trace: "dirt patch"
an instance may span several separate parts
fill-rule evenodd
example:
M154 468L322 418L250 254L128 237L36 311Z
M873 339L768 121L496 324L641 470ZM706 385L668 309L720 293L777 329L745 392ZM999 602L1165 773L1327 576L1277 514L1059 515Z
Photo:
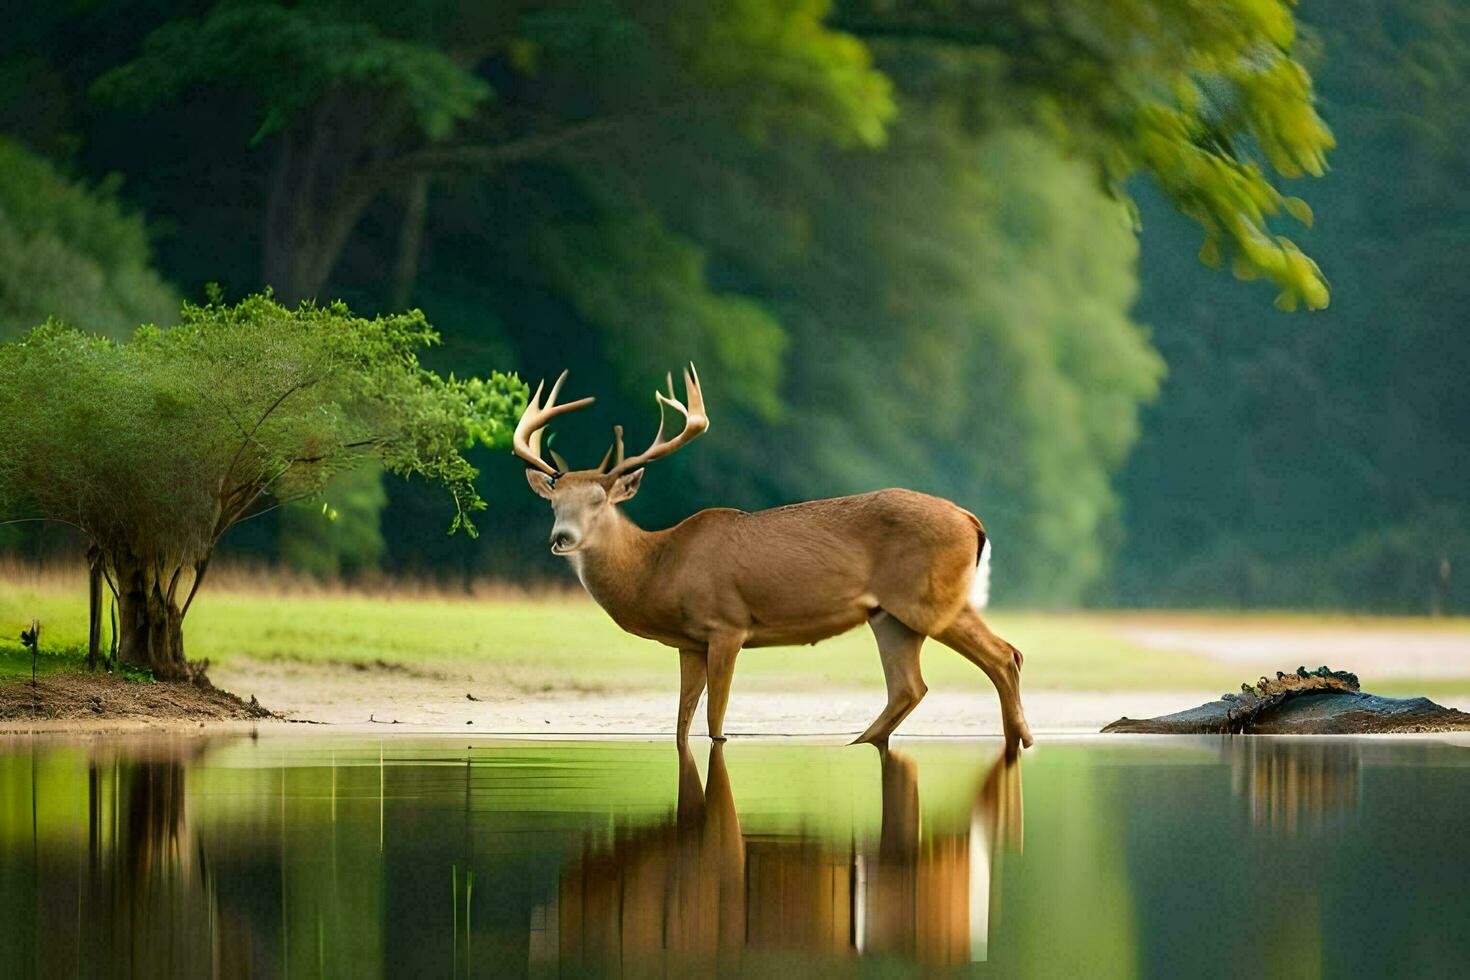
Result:
M165 722L267 719L277 717L254 700L244 701L234 695L205 684L177 683L133 683L113 674L54 674L37 680L34 688L29 680L0 683L0 726L11 728L13 722L50 721L97 721L126 719Z

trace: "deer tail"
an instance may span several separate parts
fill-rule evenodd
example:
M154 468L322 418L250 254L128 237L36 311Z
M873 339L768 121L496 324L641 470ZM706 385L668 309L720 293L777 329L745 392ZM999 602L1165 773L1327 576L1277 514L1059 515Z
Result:
M990 595L991 569L991 545L983 529L977 531L980 544L976 568L971 583L968 600L970 605L977 610L983 610L988 606Z

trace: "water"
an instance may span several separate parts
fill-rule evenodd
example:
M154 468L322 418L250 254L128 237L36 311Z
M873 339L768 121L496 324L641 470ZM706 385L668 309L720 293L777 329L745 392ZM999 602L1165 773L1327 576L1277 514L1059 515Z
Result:
M504 742L407 736L375 739L318 736L223 739L0 739L0 973L23 976L483 976L910 973L971 970L1000 976L1464 974L1470 949L1469 742L1444 739L1051 739L1007 767L992 740L905 740L896 752L777 740L734 741L721 751L699 741L681 758L670 742Z

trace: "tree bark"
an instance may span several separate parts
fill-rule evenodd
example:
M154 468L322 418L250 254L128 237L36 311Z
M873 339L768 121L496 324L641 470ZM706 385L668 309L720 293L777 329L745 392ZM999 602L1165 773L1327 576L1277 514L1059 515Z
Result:
M164 593L163 584L143 563L118 563L118 604L119 658L122 663L150 670L157 679L171 681L193 679L194 673L185 658L182 634L183 611Z
M102 626L103 590L102 556L99 548L94 545L87 552L89 571L89 605L88 666L89 671L95 671L100 650Z

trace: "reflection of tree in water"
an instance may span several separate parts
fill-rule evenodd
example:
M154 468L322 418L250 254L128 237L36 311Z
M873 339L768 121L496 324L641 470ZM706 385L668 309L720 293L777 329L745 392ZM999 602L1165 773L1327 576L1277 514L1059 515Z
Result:
M823 958L861 953L900 956L929 965L956 964L986 958L992 865L1004 844L1018 844L1022 822L1019 765L999 758L978 789L968 826L963 832L926 835L921 822L917 767L910 757L893 751L882 752L882 827L876 848L852 845L840 850L804 836L746 836L741 832L722 745L711 746L707 780L702 787L692 752L680 750L678 806L672 822L617 834L611 844L585 853L563 871L557 894L537 918L547 924L530 951L533 971L616 966L625 971L676 974L756 968L795 956Z
M1355 810L1359 803L1360 745L1354 740L1307 740L1237 736L1224 741L1224 751L1230 763L1233 795L1246 798L1253 824L1289 833L1321 829L1331 816Z
M180 974L193 975L215 972L214 940L216 920L210 879L201 850L190 831L186 798L186 767L203 750L201 745L182 748L160 746L127 759L94 757L88 761L88 873L79 882L78 908L83 921L78 940L81 963L112 966L117 972L138 975Z
M257 973L262 957L250 955L260 946L259 929L220 892L219 879L189 818L187 775L206 750L206 742L167 740L149 744L129 743L125 749L93 751L86 760L85 838L74 838L78 847L46 847L37 855L36 898L38 910L34 940L43 974L155 976L230 976Z

